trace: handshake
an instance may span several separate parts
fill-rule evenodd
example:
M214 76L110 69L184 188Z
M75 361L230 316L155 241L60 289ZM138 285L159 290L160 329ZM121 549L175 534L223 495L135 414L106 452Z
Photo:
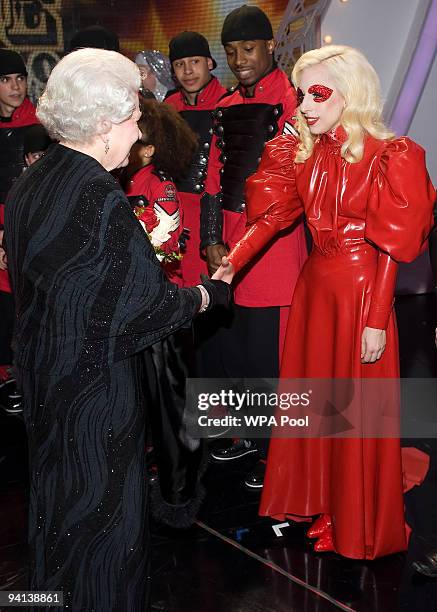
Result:
M231 301L232 293L231 283L234 275L234 267L224 254L221 260L220 264L210 279L205 275L201 275L202 284L197 286L201 292L202 296L202 302L199 312L204 312L215 306L221 306L228 307Z

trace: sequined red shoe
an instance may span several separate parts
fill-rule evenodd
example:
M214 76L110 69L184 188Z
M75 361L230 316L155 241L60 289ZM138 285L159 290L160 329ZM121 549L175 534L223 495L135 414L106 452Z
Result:
M328 528L328 530L323 533L314 545L314 552L328 552L335 551L333 540L332 529Z
M331 516L327 514L322 514L316 519L312 525L308 530L306 534L308 538L319 538L326 530L332 526Z

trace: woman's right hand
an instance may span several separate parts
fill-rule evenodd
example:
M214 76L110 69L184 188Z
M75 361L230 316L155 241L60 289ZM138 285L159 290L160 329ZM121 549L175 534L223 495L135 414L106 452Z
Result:
M365 327L362 334L361 359L361 363L374 363L380 359L385 349L386 343L386 331L382 329L378 329L369 327Z
M211 277L214 280L221 280L229 284L232 282L235 272L234 266L225 255L222 258L220 267L217 270Z

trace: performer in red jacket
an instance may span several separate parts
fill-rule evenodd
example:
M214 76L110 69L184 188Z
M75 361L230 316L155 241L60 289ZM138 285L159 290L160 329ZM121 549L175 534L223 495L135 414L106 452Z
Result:
M3 239L4 203L8 192L13 183L22 173L25 167L24 152L24 135L26 126L38 123L35 113L35 108L26 96L27 90L27 69L21 56L14 51L7 49L0 49L0 238ZM11 344L13 323L13 301L6 264L1 260L0 265L0 308L1 312L0 323L0 381L8 376L7 370L12 362Z
M207 40L198 32L183 32L172 38L169 44L169 56L174 74L180 88L169 93L164 101L179 112L199 138L199 146L198 151L189 170L185 176L178 179L176 183L184 212L184 226L189 231L184 257L181 263L182 277L185 286L190 286L199 282L200 274L207 274L206 263L200 252L200 200L205 188L205 180L212 136L211 130L213 123L211 111L216 107L218 101L226 92L218 80L211 72L216 66L216 61L212 58Z
M137 196L134 210L150 239L169 279L181 286L183 285L181 266L184 256L185 240L181 251L179 242L182 234L184 212L173 177L184 176L189 168L197 147L197 140L195 135L179 115L173 109L154 100L149 99L141 102L142 115L139 124L143 137L132 149L129 163L134 167L142 165L131 177L127 183L126 193L133 202L133 196Z
M200 479L204 469L202 465L203 447L200 441L181 434L186 413L186 379L195 375L193 371L193 335L190 323L180 328L166 338L156 342L143 352L144 390L149 413L154 453L158 470L158 483L156 478L151 492L154 514L162 521L173 526L188 527L194 519L204 494ZM138 219L153 245L158 258L170 282L183 286L181 265L184 255L182 226L183 220L183 210L173 178L184 176L189 169L198 146L197 138L187 124L174 109L153 99L141 101L142 116L138 124L143 137L133 148L130 163L136 166L138 157L144 165L130 179L126 191Z
M274 47L273 33L269 18L256 6L243 6L231 12L225 19L221 36L230 68L238 80L238 86L220 101L215 113L215 135L212 143L206 185L206 193L202 198L202 247L206 252L210 274L216 270L223 256L244 234L246 220L244 188L246 179L256 170L266 142L278 134L291 132L296 106L296 94L287 77L277 66L273 57ZM281 330L287 318L295 284L307 254L303 225L299 223L296 228L274 238L254 262L243 271L235 284L235 306L232 319L226 322L218 332L215 348L217 355L217 376L237 378L278 378L283 335ZM231 446L213 452L213 458L222 461L236 459L256 451L255 441L239 441ZM254 474L248 477L245 484L252 488L261 487L263 466L260 465ZM258 448L264 456L267 445L258 443ZM224 364L224 370L220 371L220 364Z
M398 261L410 262L419 254L432 226L435 192L427 174L423 149L406 137L396 138L382 123L378 77L361 52L345 46L327 46L303 54L293 69L293 82L298 88L300 137L280 136L267 145L258 171L247 181L248 229L228 257L238 272L277 232L291 225L304 211L315 245L298 281L288 324L281 373L284 378L366 379L395 378L399 376L398 346L393 301ZM307 535L319 538L314 547L318 551L333 550L349 558L370 559L404 550L407 544L403 508L403 482L399 439L367 437L347 438L272 439L260 512L279 520L292 516L307 517L320 516ZM379 411L381 422L383 405L362 406L362 411Z

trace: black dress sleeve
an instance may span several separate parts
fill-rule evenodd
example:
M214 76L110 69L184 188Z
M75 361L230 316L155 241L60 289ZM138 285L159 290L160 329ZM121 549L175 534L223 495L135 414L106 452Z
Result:
M85 293L84 298L89 305L89 317L83 350L90 350L90 346L104 338L108 341L108 359L117 361L146 347L169 335L178 328L192 319L199 310L201 299L199 291L193 288L181 288L168 281L149 241L134 214L124 194L117 189L105 193L106 185L99 186L94 184L84 191L78 210L80 214L72 221L77 230L77 244L81 246L69 276L71 286Z
M16 300L17 321L16 328L16 360L19 365L58 374L68 372L78 364L106 365L128 357L168 335L194 317L200 307L201 293L195 288L181 289L167 280L148 240L116 181L105 170L96 171L96 162L86 160L71 169L77 158L68 153L62 170L39 176L36 190L34 177L26 177L15 190L14 196L7 208L9 225L8 248Z

